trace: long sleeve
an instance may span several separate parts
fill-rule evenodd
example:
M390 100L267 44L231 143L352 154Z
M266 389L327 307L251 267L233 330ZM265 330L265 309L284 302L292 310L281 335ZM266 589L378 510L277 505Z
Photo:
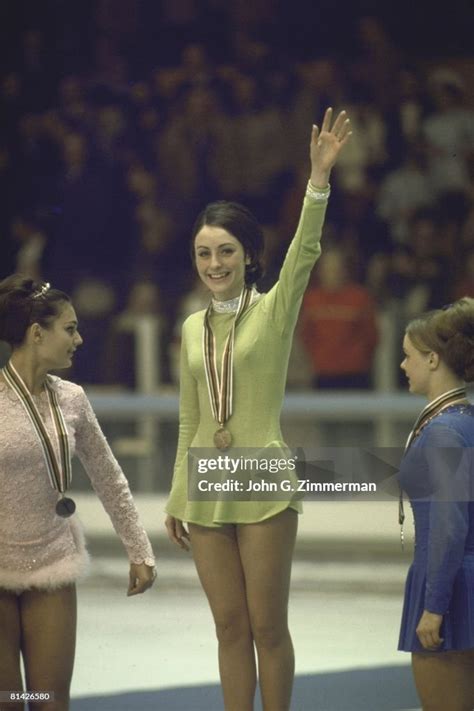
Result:
M179 431L177 451L174 470L174 477L183 459L187 453L198 427L200 419L197 383L189 367L187 346L186 339L186 321L183 325L182 334L180 365L180 393L179 416Z
M108 444L90 404L82 388L78 388L76 409L78 419L76 429L76 452L87 474L127 552L130 562L139 564L144 562L148 565L154 565L154 556L148 536L143 528L126 479Z
M320 240L328 200L317 201L305 196L297 230L286 255L279 277L278 281L265 297L265 304L270 316L280 330L293 329L309 279L311 271L321 252Z
M428 550L426 578L425 609L434 613L443 614L447 611L452 594L454 579L462 564L469 525L468 502L469 504L472 468L472 450L465 445L461 436L453 429L443 426L437 425L430 428L429 436L424 444L428 466L431 494L429 515Z

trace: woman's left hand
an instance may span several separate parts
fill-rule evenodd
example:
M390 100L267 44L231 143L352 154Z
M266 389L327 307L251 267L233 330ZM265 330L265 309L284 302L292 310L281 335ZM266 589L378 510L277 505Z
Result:
M130 566L129 581L129 585L127 593L127 596L131 596L142 593L152 586L156 578L156 568L149 566L145 563L137 564L131 563Z
M332 168L336 162L340 151L347 142L352 133L350 129L350 120L344 110L340 112L332 125L332 118L333 112L332 108L328 108L325 113L320 132L317 126L313 126L310 146L311 168L311 181L315 187L326 187L329 175Z
M439 633L443 618L443 616L441 615L424 610L424 611L416 629L417 636L424 649L431 651L436 651L444 640L440 637Z

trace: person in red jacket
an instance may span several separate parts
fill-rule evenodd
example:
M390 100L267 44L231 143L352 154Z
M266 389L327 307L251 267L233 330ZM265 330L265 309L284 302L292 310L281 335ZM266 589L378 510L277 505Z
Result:
M303 302L300 324L302 340L311 362L313 370L313 386L317 388L352 389L370 388L372 362L377 343L377 328L375 304L368 289L349 278L344 252L337 248L333 248L322 255L317 271L317 284L308 290Z

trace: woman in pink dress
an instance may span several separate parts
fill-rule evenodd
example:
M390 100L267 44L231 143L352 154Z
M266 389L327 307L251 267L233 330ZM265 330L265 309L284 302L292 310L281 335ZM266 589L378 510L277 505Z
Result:
M69 690L74 660L76 625L76 580L84 574L88 561L81 525L74 513L75 503L66 494L70 483L71 457L77 454L127 551L130 562L129 596L141 593L151 586L155 577L154 558L149 540L140 522L126 479L108 445L82 388L74 383L49 375L49 370L69 368L75 351L82 343L73 306L65 293L16 274L0 282L0 339L10 344L12 351L10 360L0 372L0 689L11 711L23 709L24 687L30 695L30 710L65 711L69 708ZM42 699L40 692L54 692L54 701ZM21 677L20 656L25 670L25 684Z

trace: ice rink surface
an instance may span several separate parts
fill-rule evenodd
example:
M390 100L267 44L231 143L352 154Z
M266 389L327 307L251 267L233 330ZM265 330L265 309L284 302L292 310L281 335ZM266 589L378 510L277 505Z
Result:
M154 588L141 596L126 598L128 566L124 556L94 555L90 577L79 585L79 625L76 664L72 690L72 711L152 711L223 711L218 679L215 638L212 619L204 595L199 588L191 557L167 555L159 561L159 575ZM296 653L296 677L292 711L379 711L417 708L417 700L409 668L409 655L396 651L404 579L408 563L404 561L309 561L298 556L294 563L290 607L290 625ZM261 709L257 698L255 709Z

